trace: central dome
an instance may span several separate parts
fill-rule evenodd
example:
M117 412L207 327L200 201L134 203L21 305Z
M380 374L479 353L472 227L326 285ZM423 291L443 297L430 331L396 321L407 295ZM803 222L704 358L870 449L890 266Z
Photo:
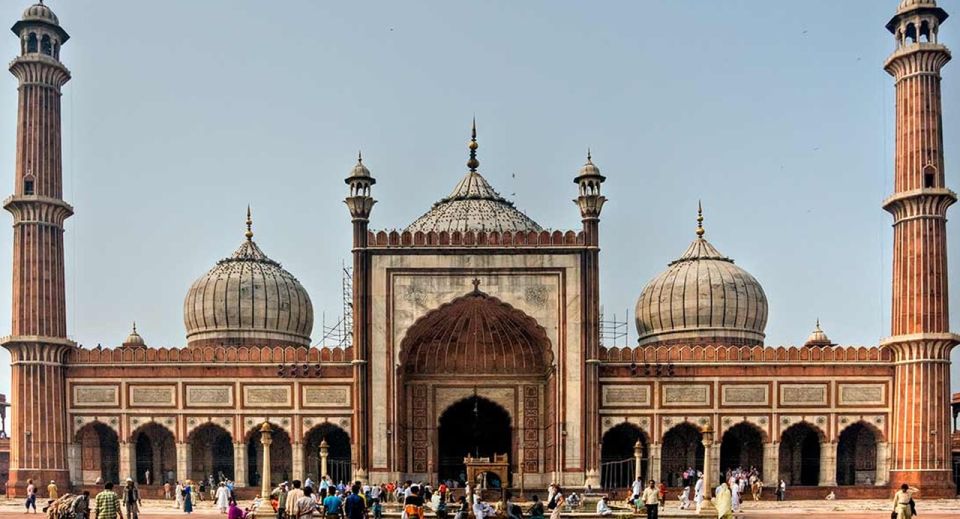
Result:
M477 144L476 137L476 128L474 124L471 141L468 145L470 152L470 158L467 164L469 171L454 188L450 195L436 202L431 209L408 226L405 230L411 232L473 231L500 232L516 232L543 231L542 227L526 215L514 207L513 203L501 197L477 171L479 163L476 157Z
M252 239L251 224L248 213L246 239L232 255L219 261L212 269L193 283L184 301L184 316L188 345L221 345L240 346L297 345L309 346L313 322L312 304L304 287L277 262L267 257Z
M680 340L689 342L720 341L738 344L762 344L768 311L766 296L759 282L750 274L734 264L733 260L720 254L703 236L703 227L698 225L696 238L680 258L670 263L668 269L649 282L638 299L635 314L640 345L659 342ZM702 222L702 216L698 216L698 222Z

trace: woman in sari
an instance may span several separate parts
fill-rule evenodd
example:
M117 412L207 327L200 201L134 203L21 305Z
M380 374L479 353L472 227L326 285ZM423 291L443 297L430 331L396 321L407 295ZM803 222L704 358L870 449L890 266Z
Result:
M193 486L192 481L188 480L184 486L183 491L183 511L188 514L192 513L193 509Z
M732 501L732 496L731 491L726 482L723 482L718 488L715 503L717 511L718 519L731 519L733 516Z

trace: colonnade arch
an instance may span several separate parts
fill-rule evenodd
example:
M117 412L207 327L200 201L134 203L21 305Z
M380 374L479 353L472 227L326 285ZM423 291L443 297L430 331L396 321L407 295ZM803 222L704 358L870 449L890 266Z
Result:
M76 440L80 447L80 473L83 483L92 483L99 479L105 482L119 483L119 439L117 433L110 427L100 422L93 422L87 424L77 431Z
M601 442L601 487L607 489L628 487L637 476L647 480L649 460L649 443L647 435L637 426L628 422L624 422L615 426L604 433ZM640 474L636 473L635 447L638 441L640 443L641 453Z
M138 428L130 437L134 447L134 466L135 474L131 475L138 484L162 484L172 472L176 478L176 442L173 433L165 427L155 422L150 422Z
M438 476L440 480L453 479L459 481L465 479L465 466L463 461L465 457L490 457L506 454L509 461L512 457L513 435L510 413L498 404L481 396L473 396L454 403L445 409L440 416L438 431ZM503 481L499 484L505 487L510 481Z
M235 455L232 435L225 428L213 423L206 423L191 431L188 437L191 453L189 471L189 477L194 480L205 480L212 474L217 479L224 478L233 480L235 472ZM259 434L253 434L253 438L259 439Z
M841 431L837 442L836 483L843 486L854 485L873 485L877 479L878 444L882 437L882 433L862 420L848 426Z
M283 481L289 481L293 470L292 447L291 437L287 431L280 427L272 424L270 452L270 467L271 487ZM247 485L252 486L260 486L263 473L263 446L261 442L262 435L259 425L248 431L246 436L247 462Z
M703 443L703 436L699 428L687 422L674 426L664 434L661 449L661 467L659 480L667 482L668 486L679 486L684 471L690 468L699 469L703 467L705 449Z
M305 435L304 442L306 452L305 461L305 476L317 481L325 475L330 477L333 482L342 482L349 483L352 477L353 472L350 437L346 431L337 425L328 422L315 426ZM321 472L320 444L324 439L327 443L327 474Z
M722 473L739 468L746 470L756 468L761 475L763 473L764 443L765 433L749 422L741 422L727 429L723 434L720 447L720 472Z
M821 444L824 440L824 434L811 424L804 422L799 422L784 430L781 435L781 441L779 447L779 476L788 486L814 486L818 484L821 470Z

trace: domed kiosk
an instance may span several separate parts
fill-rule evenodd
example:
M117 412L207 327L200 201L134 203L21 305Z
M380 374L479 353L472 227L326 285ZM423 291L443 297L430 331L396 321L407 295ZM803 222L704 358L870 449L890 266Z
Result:
M698 213L697 237L680 257L669 264L669 268L649 282L638 299L635 314L639 345L669 341L702 342L721 342L733 344L762 344L768 311L767 300L761 285L751 274L734 264L733 260L723 255L704 238L702 208Z
M184 301L184 316L188 345L219 345L242 346L295 345L309 346L313 322L313 310L310 298L303 286L277 262L267 257L252 239L252 223L248 209L246 239L232 255L219 261L212 269L193 283Z

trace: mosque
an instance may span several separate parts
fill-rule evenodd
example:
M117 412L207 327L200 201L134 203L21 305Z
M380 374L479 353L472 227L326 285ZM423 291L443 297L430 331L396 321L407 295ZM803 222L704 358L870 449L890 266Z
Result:
M467 169L453 190L400 232L370 228L376 179L360 158L344 180L352 237L352 345L348 348L313 347L314 313L310 296L300 282L256 244L250 218L236 248L190 285L184 301L185 345L174 348L154 348L135 330L116 348L82 348L67 338L63 225L74 211L62 196L61 91L71 76L60 55L69 37L52 10L41 2L27 8L12 29L22 45L9 70L19 81L14 189L3 205L13 216L13 294L11 335L1 339L12 358L9 495L23 495L27 479L56 481L63 489L134 477L149 490L164 481L223 475L249 491L307 475L380 482L391 480L483 479L490 486L541 488L554 481L570 487L622 488L637 475L675 484L688 466L703 471L711 481L731 467L755 467L769 486L782 479L793 489L835 490L838 496L890 496L890 488L908 482L928 496L956 495L952 468L949 353L960 339L948 326L946 212L957 196L945 186L939 71L952 57L937 35L948 14L932 0L901 0L887 26L896 47L883 66L893 78L896 92L896 143L893 193L881 203L894 219L891 335L869 348L835 345L819 325L801 346L765 345L768 304L761 282L709 240L700 215L686 251L660 252L667 267L639 292L635 313L639 342L628 348L605 348L600 341L599 261L604 177L591 156L572 178L582 227L550 231L504 198L481 175L476 130L469 142Z

